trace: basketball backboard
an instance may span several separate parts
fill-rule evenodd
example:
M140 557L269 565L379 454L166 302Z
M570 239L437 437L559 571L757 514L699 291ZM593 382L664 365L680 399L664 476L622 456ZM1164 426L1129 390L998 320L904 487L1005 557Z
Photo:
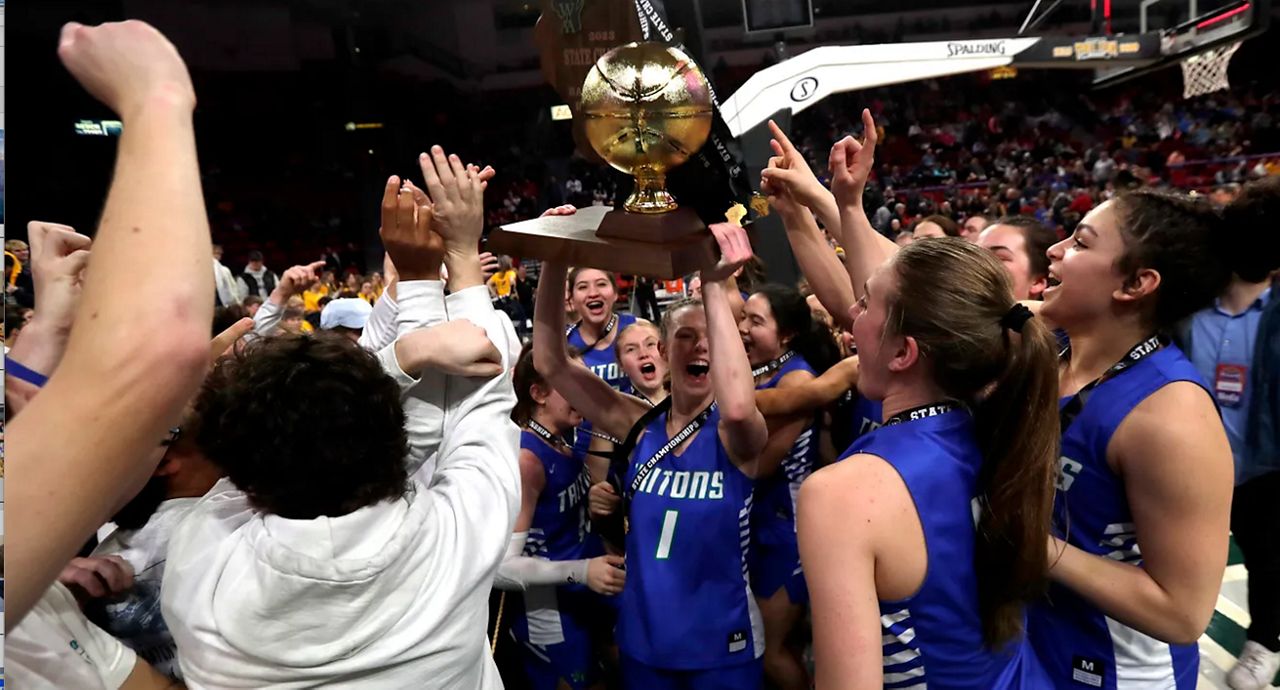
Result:
M1269 21L1271 0L1142 0L1135 4L1124 3L1124 11L1117 5L1117 14L1110 18L1111 30L1118 34L1159 34L1161 46L1161 58L1152 64L1140 66L1115 66L1097 69L1093 85L1097 87L1109 86L1178 64L1184 59L1224 44L1243 41L1265 32Z

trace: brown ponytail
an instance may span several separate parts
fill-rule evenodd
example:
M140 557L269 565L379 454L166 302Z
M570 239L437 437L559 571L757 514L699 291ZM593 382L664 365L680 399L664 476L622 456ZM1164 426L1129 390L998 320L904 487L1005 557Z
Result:
M1005 331L1007 364L990 390L976 402L975 426L985 459L979 485L983 493L975 555L978 578L979 610L983 618L985 639L992 646L1022 633L1022 604L1041 594L1048 565L1045 547L1050 526L1060 437L1055 339L1041 320L1032 318L1023 325L1020 333Z
M1023 632L1023 605L1042 591L1048 569L1046 545L1050 525L1059 436L1056 363L1053 337L1040 320L1007 319L1014 302L1010 278L1000 262L984 250L961 239L943 238L905 246L893 259L897 293L889 299L888 327L916 340L923 360L929 362L935 383L948 396L968 404L974 412L976 432L984 458L978 486L980 504L975 553L979 603L986 643L994 648Z

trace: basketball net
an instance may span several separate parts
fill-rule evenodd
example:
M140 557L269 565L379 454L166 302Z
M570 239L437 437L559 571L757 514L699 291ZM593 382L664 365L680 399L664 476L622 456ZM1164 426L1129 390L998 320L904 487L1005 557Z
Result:
M1228 69L1230 60L1242 42L1232 42L1187 57L1180 61L1184 83L1184 99L1206 94L1229 88Z

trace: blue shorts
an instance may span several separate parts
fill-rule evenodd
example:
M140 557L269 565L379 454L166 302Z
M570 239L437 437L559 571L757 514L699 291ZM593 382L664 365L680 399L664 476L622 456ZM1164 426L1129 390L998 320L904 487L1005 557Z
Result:
M650 666L623 654L620 659L624 690L760 690L763 680L763 667L761 659L753 659L747 662L725 667L695 670L682 670L662 669Z
M536 644L530 641L530 622L521 610L513 621L512 635L520 649L530 688L534 690L557 690L562 679L572 690L583 690L597 683L601 676L594 641L600 626L609 616L608 611L600 611L606 619L600 620L588 606L602 598L590 592L561 592L558 598L560 604L557 618L562 641L554 644Z
M749 568L752 590L756 597L763 599L771 598L781 587L785 587L788 597L793 604L803 605L809 602L809 594L800 565L797 542L792 538L789 543L773 544L752 543L749 558Z

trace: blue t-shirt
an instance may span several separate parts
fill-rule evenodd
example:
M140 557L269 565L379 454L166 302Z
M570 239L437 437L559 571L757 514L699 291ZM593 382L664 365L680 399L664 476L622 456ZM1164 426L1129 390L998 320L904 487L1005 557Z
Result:
M858 438L845 455L868 454L881 458L898 472L913 499L925 539L928 570L917 593L899 601L880 600L884 688L929 688L986 690L1009 688L1042 689L1046 680L1025 638L1013 641L997 652L984 644L974 563L976 534L974 505L978 494L978 476L983 460L976 441L972 418L967 411L956 410L934 416L881 427Z
M718 435L719 412L714 410L694 438L665 456L647 476L630 503L626 550L627 581L621 597L617 637L621 653L651 667L683 670L708 669L743 664L763 655L764 641L761 618L748 583L748 555L753 481L732 463ZM668 442L665 412L649 425L637 445L624 485L628 491L639 467Z
M1176 346L1165 346L1095 387L1077 416L1063 432L1055 508L1055 524L1066 527L1065 541L1086 552L1140 568L1142 560L1123 479L1113 472L1107 462L1107 447L1117 428L1138 404L1167 384L1187 380L1205 386L1191 363ZM1052 584L1047 597L1030 608L1028 633L1034 649L1058 688L1093 687L1116 690L1124 680L1141 681L1150 687L1190 690L1197 686L1198 645L1172 645L1154 639L1112 619L1073 590ZM1060 404L1067 405L1072 398L1063 398Z

